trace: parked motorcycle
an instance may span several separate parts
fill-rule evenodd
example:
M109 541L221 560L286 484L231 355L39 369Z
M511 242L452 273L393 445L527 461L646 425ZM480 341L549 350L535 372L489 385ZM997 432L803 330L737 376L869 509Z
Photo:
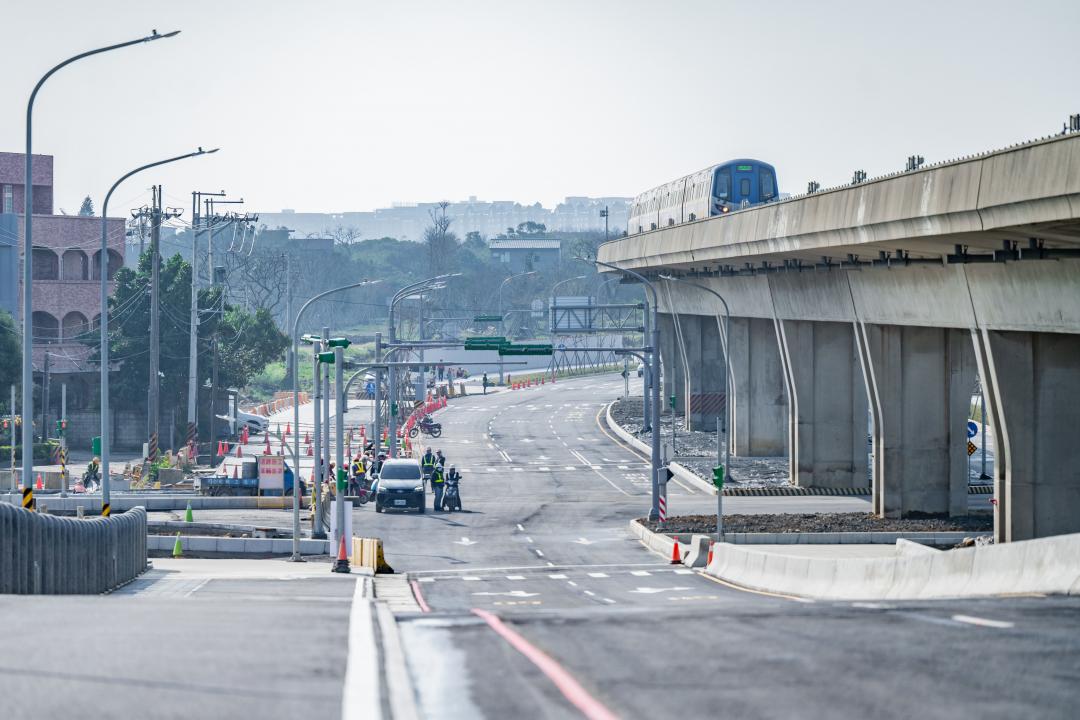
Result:
M426 416L409 430L409 438L416 438L421 432L426 435L436 438L440 437L442 433L442 428L441 423L436 422Z

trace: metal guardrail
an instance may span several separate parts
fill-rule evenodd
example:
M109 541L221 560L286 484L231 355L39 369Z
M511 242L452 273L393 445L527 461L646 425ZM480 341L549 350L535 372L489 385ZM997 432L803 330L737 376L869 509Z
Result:
M108 518L79 519L38 513L0 502L0 594L97 594L116 588L141 574L147 568L147 518L144 508L136 507Z

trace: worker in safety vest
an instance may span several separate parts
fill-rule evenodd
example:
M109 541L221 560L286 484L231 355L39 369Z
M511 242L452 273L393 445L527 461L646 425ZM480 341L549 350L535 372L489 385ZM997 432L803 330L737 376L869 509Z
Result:
M350 475L349 480L348 495L358 495L363 477L365 473L365 469L362 456L357 454L350 467Z
M437 460L430 447L428 447L421 459L421 465L424 479L429 481L437 464Z
M439 511L442 507L442 498L445 485L444 482L444 473L442 465L436 465L431 476L431 483L434 496L434 510Z

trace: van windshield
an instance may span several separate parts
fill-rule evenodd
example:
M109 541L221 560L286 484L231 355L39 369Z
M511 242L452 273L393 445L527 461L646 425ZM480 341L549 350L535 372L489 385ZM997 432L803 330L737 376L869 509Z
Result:
M380 473L380 478L388 480L395 480L399 479L408 480L420 479L421 476L419 466L412 463L391 464L387 463L383 467Z

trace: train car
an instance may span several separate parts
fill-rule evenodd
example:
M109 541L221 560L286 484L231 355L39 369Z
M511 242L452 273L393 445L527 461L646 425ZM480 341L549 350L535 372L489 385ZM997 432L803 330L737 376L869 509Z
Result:
M632 204L627 231L629 235L693 221L776 200L778 193L775 169L769 164L755 159L735 159L708 168L647 191L637 196Z

